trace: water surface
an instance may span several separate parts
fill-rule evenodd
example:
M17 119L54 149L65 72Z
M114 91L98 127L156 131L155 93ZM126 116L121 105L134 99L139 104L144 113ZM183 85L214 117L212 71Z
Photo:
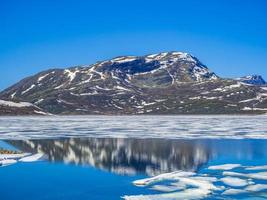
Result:
M32 200L39 199L88 199L92 200L101 199L136 199L140 200L147 199L173 200L178 199L263 199L267 198L267 141L265 136L267 132L267 116L236 116L232 117L222 116L211 116L207 117L199 116L189 117L173 116L127 117L121 117L79 116L77 117L62 117L37 118L29 117L23 118L17 117L3 118L0 122L0 150L11 150L10 153L20 154L22 156L10 158L15 161L11 164L0 167L0 187L1 199L13 200L18 199ZM0 160L7 160L9 155L0 154Z

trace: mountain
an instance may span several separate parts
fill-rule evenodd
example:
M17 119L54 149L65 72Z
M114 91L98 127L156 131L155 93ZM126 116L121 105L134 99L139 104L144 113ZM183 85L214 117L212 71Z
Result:
M256 85L265 85L267 84L263 78L259 75L254 75L250 76L247 76L239 78L236 79L244 83Z
M187 53L179 52L166 52L144 56L123 56L86 66L77 66L66 69L52 69L41 72L33 76L24 79L0 93L0 99L11 101L23 101L30 102L46 112L54 114L219 114L252 113L263 113L267 111L267 88L266 84L256 84L258 81L249 81L243 77L238 80L221 78L211 71L195 57Z

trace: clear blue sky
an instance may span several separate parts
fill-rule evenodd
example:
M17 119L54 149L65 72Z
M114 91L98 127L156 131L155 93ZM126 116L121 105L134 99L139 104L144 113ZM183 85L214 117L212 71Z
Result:
M90 64L96 61L110 58L120 55L140 55L165 51L183 51L191 53L197 57L212 70L222 77L235 77L252 74L260 74L267 80L267 0L167 0L163 1L153 0L97 0L93 1L71 0L2 0L0 8L0 67L1 71L0 90L27 76L52 67L64 67L81 64Z

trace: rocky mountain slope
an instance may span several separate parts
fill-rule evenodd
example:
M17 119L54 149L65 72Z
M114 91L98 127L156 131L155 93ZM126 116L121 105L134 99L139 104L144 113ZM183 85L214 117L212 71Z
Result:
M167 52L139 57L133 56L124 56L101 62L87 66L78 66L65 69L51 69L27 78L8 88L0 93L0 99L11 101L24 101L32 103L47 112L55 114L217 114L250 113L262 113L267 112L267 87L265 81L259 76L250 76L237 79L226 79L218 77L214 72L212 72L195 57L187 53L179 52Z

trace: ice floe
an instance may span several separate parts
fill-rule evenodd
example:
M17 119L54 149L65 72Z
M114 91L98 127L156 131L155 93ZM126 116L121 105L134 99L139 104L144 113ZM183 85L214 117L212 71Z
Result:
M18 160L18 161L23 162L32 162L40 160L44 155L43 153L39 153L29 156L24 157Z
M225 171L227 172L223 172L223 175L230 176L240 177L249 178L261 180L267 180L267 172L263 172L249 173L244 173Z
M246 180L234 177L226 176L228 177L221 178L220 180L226 185L236 187L240 187L248 185L248 181Z
M219 196L223 199L229 196L238 197L238 195L242 195L249 198L253 192L253 199L260 195L260 192L267 191L267 184L266 180L267 171L252 173L244 173L249 169L260 170L265 169L265 166L259 166L249 167L238 164L227 164L229 163L215 166L208 166L205 170L205 174L199 173L180 171L170 173L166 173L153 177L134 181L133 185L145 187L149 190L154 190L158 192L157 194L148 194L126 195L122 197L126 200L176 200L185 199L189 200L198 199L206 199L204 198L215 199ZM213 168L221 170L234 170L232 171L219 171L215 174Z
M179 177L186 177L194 175L196 173L191 172L177 171L178 172L167 173L161 174L157 176L150 178L138 180L133 182L133 184L137 185L138 186L146 186L151 184L157 182L164 180L168 180L177 179Z
M156 189L159 191L166 192L168 193L149 195L142 195L124 196L123 198L127 200L158 200L177 200L182 199L180 200L187 199L200 199L206 197L210 194L215 190L221 190L221 188L216 186L212 183L215 179L206 179L201 177L195 176L194 177L195 173L185 172L179 171L179 172L163 174L155 177L152 177L151 180L147 179L143 180L139 180L138 182L143 184L145 184L141 186L146 186L156 182L164 181L169 180L178 181L178 184L175 188L175 183L171 186L158 185L150 188L154 190ZM133 183L136 184L136 182Z
M125 196L123 198L126 200L186 200L201 199L208 196L209 191L198 189L189 189L179 192L167 193L163 194L147 195Z
M267 184L254 184L256 185L251 185L245 188L245 190L253 192L258 192L263 190L267 190Z
M14 159L2 159L4 160L0 160L0 167L11 165L12 164L14 164L18 161Z
M225 190L222 194L223 195L238 195L243 193L247 193L247 191L240 189L229 189Z
M6 166L14 164L18 162L34 162L40 160L44 157L44 154L42 153L31 154L29 153L12 153L10 154L0 154L0 167Z
M257 184L253 185L250 185L243 189L228 189L221 194L224 195L237 195L242 194L255 192L259 192L265 190L267 190L267 185L265 184Z
M253 166L247 167L244 169L249 170L267 170L267 165L262 165L264 166Z
M229 170L242 166L239 164L225 164L223 165L219 165L211 166L207 169L214 170Z

